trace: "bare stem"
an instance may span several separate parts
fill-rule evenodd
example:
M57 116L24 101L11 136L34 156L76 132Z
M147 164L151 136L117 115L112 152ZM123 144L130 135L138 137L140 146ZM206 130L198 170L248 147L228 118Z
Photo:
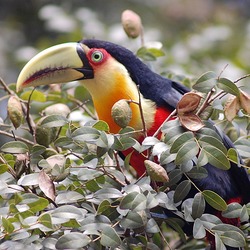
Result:
M26 139L19 136L17 136L11 133L9 133L5 131L0 130L0 134L3 135L8 136L8 137L16 139L16 140L24 142L32 146L36 144L35 143L31 141Z
M206 98L202 104L201 106L196 113L196 115L200 115L210 103L210 99L211 97L214 92L215 91L211 90L206 97Z
M158 137L157 136L160 132L165 122L167 122L175 115L176 115L177 112L176 109L172 111L172 112L164 121L159 127L156 131L152 136L154 137Z
M245 75L241 77L234 81L234 83L236 83L246 78L250 77L250 74L246 74L248 75Z
M1 77L0 79L0 83L3 87L6 92L10 95L15 95L15 94L7 85Z

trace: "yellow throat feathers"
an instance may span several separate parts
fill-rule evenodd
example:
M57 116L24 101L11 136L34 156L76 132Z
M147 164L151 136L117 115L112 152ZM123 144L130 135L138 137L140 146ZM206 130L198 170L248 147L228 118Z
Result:
M139 92L137 87L130 77L125 67L112 58L116 63L110 63L106 64L100 69L96 70L94 79L81 81L83 84L91 94L94 104L97 113L100 120L103 120L108 123L111 133L117 133L121 128L116 124L111 116L111 111L112 107L115 103L121 99L132 100L138 103L139 101ZM151 127L154 121L154 117L156 110L156 108L153 102L144 98L141 94L141 102L143 113L144 120L147 128ZM130 105L132 112L132 118L129 126L133 127L135 130L139 130L143 129L143 125L140 112L139 106L135 103L131 103Z

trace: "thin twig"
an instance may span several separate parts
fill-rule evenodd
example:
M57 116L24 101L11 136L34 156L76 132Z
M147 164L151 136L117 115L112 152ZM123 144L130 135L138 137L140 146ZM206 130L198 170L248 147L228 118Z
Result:
M202 104L201 106L196 113L196 115L200 115L210 103L210 99L213 93L214 93L213 88L208 94L206 97L206 98Z
M170 120L174 115L176 115L177 112L176 109L172 111L172 112L164 121L159 127L156 131L152 136L155 137L157 137L161 130L164 124Z
M241 77L234 81L234 83L236 83L246 78L250 77L250 74L248 74L246 75Z
M25 112L26 110L26 120L31 134L34 135L34 129L35 125L32 119L31 120L30 111L30 105L32 94L34 93L35 89L34 87L30 95L29 96L29 97L26 109Z
M221 71L218 77L219 80L221 77L221 76L225 70L228 66L228 65L227 63Z
M117 152L114 152L114 155L116 163L116 169L118 169L123 175L125 179L125 182L126 184L130 184L130 182L127 178L124 172L119 163L118 154Z
M0 130L0 134L3 135L8 136L8 137L16 139L16 140L24 142L32 146L36 144L35 143L31 141L16 135L14 135L11 133L9 133L5 131Z
M5 91L10 95L15 95L15 94L7 85L3 80L4 79L0 78L0 83L4 88Z
M89 116L95 120L97 119L96 115L92 113L89 109L85 104L85 103L82 102L72 97L68 96L68 99L73 102L77 104L79 108L80 106Z

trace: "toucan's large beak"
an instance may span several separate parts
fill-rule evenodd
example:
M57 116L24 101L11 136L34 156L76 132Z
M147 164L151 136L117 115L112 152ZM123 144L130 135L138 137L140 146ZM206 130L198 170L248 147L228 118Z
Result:
M66 44L57 45L49 48L41 52L29 61L22 70L18 78L16 86L17 92L26 87L32 86L47 85L53 83L63 83L65 82L83 79L90 79L94 77L93 70L86 56L86 52L89 48L85 45L80 43L64 43Z

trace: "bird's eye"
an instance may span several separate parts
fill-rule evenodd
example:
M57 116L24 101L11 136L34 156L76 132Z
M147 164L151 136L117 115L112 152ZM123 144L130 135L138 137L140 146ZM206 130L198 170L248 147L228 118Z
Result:
M91 56L92 61L97 63L102 61L104 56L102 52L100 51L94 51Z

